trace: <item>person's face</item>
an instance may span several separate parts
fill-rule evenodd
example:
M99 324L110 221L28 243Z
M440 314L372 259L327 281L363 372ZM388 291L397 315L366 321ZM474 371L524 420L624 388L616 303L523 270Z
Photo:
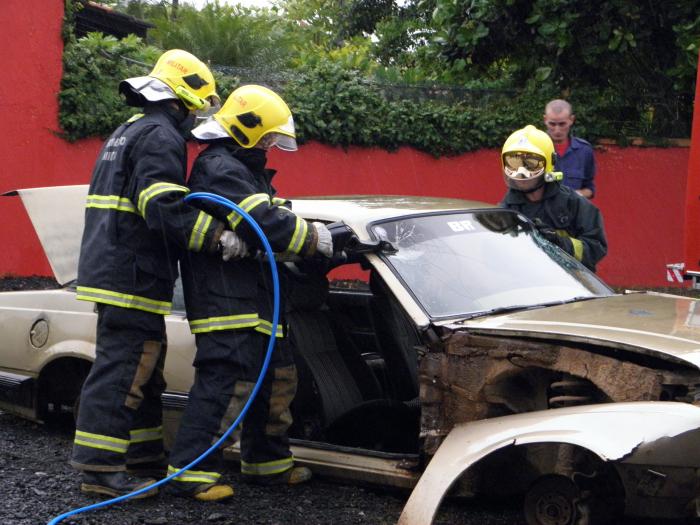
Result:
M275 145L276 138L274 133L270 133L260 138L258 142L254 147L262 150L267 151L273 146Z
M561 143L567 141L570 129L574 122L575 117L566 111L555 113L549 111L544 114L544 123L548 133L554 143Z

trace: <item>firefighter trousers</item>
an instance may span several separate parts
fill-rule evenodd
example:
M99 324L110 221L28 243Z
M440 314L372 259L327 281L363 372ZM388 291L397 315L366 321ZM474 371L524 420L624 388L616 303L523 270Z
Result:
M71 465L79 470L111 472L124 470L127 466L164 460L162 433L162 406L161 397L166 385L162 372L167 348L163 315L98 303L96 358L81 391Z
M197 334L197 355L195 361L196 375L169 460L169 475L187 465L198 457L220 438L240 413L252 390L262 367L269 337L255 330L240 330L219 331ZM243 422L240 434L241 444L241 470L243 474L253 476L270 476L284 472L294 466L287 432L292 422L290 406L296 392L297 376L291 352L284 339L278 339L269 368L261 387ZM195 466L172 481L191 484L192 491L201 483L216 483L221 475L223 464L223 446L230 445L236 438L232 439ZM187 490L187 485L181 485L181 490Z

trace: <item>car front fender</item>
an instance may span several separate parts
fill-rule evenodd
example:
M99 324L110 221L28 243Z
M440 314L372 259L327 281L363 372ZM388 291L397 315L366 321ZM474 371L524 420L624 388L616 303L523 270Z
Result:
M700 454L692 444L697 442L700 431L700 408L686 403L670 402L636 402L579 406L511 415L456 425L446 437L427 467L408 500L398 521L398 525L428 525L432 523L440 504L450 487L475 463L496 451L508 446L541 443L565 443L585 448L607 462L621 462L688 466L696 468L700 466Z

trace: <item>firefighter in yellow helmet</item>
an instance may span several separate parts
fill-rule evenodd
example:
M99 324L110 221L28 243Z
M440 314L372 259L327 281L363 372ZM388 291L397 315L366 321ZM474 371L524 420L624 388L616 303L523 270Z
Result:
M86 203L85 222L78 268L77 299L97 303L96 358L82 390L71 464L82 472L81 490L86 493L115 497L149 485L167 469L163 451L161 395L166 387L163 377L166 344L164 316L170 312L179 250L214 254L222 245L226 248L238 242L232 231L225 231L225 222L209 217L185 203L186 147L184 136L195 112L205 112L216 108L218 103L214 79L208 68L189 52L171 49L163 54L149 75L125 80L118 86L128 105L144 108L142 112L119 126L102 147L93 170ZM154 495L154 490L145 493L142 497Z
M236 213L217 204L204 201L200 205L209 213L226 223L246 244L226 262L191 252L180 262L189 323L196 338L195 379L170 457L169 472L185 467L219 438L237 415L250 394L261 368L269 336L273 334L278 340L266 378L243 423L241 438L241 468L244 481L263 484L298 484L311 479L310 469L295 467L287 432L292 422L289 406L296 392L297 376L290 349L287 344L284 318L278 326L271 326L271 284L267 264L244 254L263 250L261 242L249 224ZM193 135L208 146L195 161L188 184L192 192L211 192L226 197L248 212L262 228L274 251L283 257L328 258L333 252L331 235L325 225L318 222L310 223L293 213L290 201L277 196L271 182L275 171L266 168L268 150L273 146L289 152L297 149L293 117L286 103L274 91L258 85L245 85L235 90L220 110L193 131ZM174 479L169 489L180 495L204 495L199 499L218 500L233 494L232 487L218 483L223 468L221 450L211 454L192 470ZM284 290L286 266L278 265L278 270Z
M529 125L512 133L504 143L501 154L503 174L508 190L500 205L518 211L530 219L547 240L555 244L595 272L597 263L608 253L602 216L597 207L574 191L560 183L563 174L553 171L556 155L553 143L548 134Z

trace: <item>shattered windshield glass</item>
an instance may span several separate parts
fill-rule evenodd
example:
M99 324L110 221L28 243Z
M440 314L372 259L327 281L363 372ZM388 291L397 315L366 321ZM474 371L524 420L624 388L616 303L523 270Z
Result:
M372 224L371 230L377 238L390 241L399 251L383 256L431 318L463 317L486 312L541 305L611 295L612 291L591 272L573 258L541 237L527 219L516 213L505 210L487 210L466 213L434 214Z

